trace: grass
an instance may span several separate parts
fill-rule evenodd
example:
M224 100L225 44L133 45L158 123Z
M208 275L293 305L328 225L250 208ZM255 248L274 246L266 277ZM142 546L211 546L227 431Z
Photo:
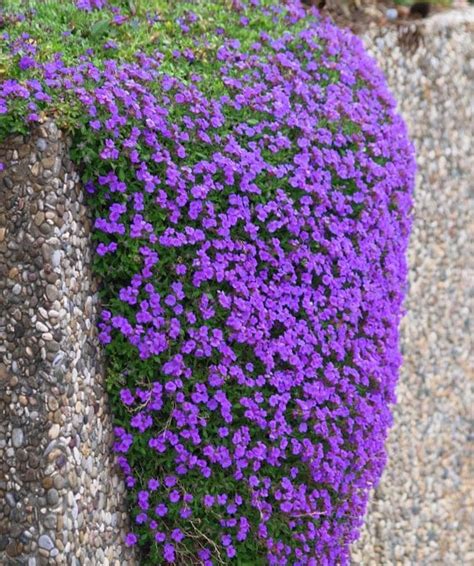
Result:
M0 42L0 79L7 78L21 81L35 77L35 70L22 71L18 65L23 52L14 53L10 46L19 40L24 45L29 44L36 49L35 58L39 64L51 61L59 54L66 67L77 65L83 53L93 50L89 60L101 69L107 60L113 59L121 62L132 61L138 51L149 55L158 50L164 57L161 67L162 71L186 82L188 73L181 64L176 64L173 52L177 47L182 50L189 48L197 55L192 71L201 75L203 80L201 85L206 92L217 95L223 93L225 89L215 79L216 66L213 62L219 39L214 32L218 28L224 28L245 47L257 41L259 33L239 25L239 17L229 18L230 0L221 0L211 3L202 0L170 2L166 0L125 0L113 2L114 6L119 7L126 20L120 25L114 23L114 14L107 10L79 11L72 0L60 1L54 0L5 0L0 11L0 23L3 16L9 38ZM49 105L48 115L54 117L60 127L70 132L77 124L77 105L74 100L55 100L55 105ZM199 16L195 25L199 29L188 36L182 34L177 19L191 9ZM276 35L285 31L282 25L270 25L271 19L262 17L260 30ZM18 117L22 109L12 113L12 120L8 120L8 126L0 125L0 136L14 127L21 128ZM197 48L192 40L197 35L203 40ZM107 49L106 44L112 40L117 46L113 49ZM20 21L14 21L17 13L26 16ZM28 39L21 39L23 34L28 34Z

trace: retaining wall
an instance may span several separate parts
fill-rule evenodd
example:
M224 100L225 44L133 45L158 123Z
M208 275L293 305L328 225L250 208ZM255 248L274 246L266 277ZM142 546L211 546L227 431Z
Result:
M111 458L111 425L95 328L96 290L90 271L90 224L78 178L69 160L66 140L51 122L34 130L29 138L14 137L0 145L0 161L8 166L0 174L0 356L0 564L103 566L136 564L121 542L128 523L124 507L124 488ZM468 529L473 492L468 490L469 462L466 451L472 366L469 362L469 319L474 271L468 243L473 241L473 206L468 194L473 166L469 143L472 136L473 64L473 10L441 15L414 25L369 30L363 38L385 71L417 148L419 172L415 198L415 224L409 252L411 270L407 314L402 327L402 345L405 357L399 388L399 404L395 410L395 424L388 441L389 463L381 483L373 497L361 539L353 548L354 565L435 565L466 564L474 561Z
M111 457L112 430L104 387L100 350L96 337L96 288L90 270L91 245L89 239L90 224L78 178L68 157L68 144L53 123L47 123L32 132L28 138L17 136L0 144L0 161L7 165L0 175L0 412L0 564L54 565L130 565L134 562L121 543L127 522L124 506L124 486L117 473Z

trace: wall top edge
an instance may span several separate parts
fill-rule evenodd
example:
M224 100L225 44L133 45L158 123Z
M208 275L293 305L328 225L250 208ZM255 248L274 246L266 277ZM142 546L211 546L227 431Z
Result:
M386 26L381 26L373 22L359 35L373 35L374 33L383 34L394 32L404 31L408 29L413 30L417 30L425 32L431 32L451 28L466 27L474 30L474 7L470 7L459 9L453 9L434 14L428 18L410 21L403 21Z

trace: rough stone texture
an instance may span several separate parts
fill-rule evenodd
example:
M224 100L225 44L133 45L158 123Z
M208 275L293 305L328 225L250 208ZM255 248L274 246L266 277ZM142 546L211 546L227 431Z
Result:
M406 316L402 325L402 346L405 358L398 389L398 404L394 410L394 425L388 440L388 464L381 482L372 499L361 540L353 547L353 564L369 566L407 565L426 566L458 566L474 564L473 532L474 516L473 461L469 443L473 401L472 390L474 369L470 352L469 316L473 312L474 268L472 250L474 219L473 187L474 153L472 149L474 84L474 9L441 15L408 28L372 29L363 39L383 67L416 146L419 171L415 195L414 225L409 252L410 274Z
M88 235L90 226L77 176L68 157L67 143L53 123L46 123L27 138L13 137L0 145L0 159L7 167L0 174L0 456L0 565L26 564L33 566L60 564L70 566L135 564L133 558L122 542L128 518L124 508L124 489L111 456L112 435L96 334L96 288L89 269L91 247Z

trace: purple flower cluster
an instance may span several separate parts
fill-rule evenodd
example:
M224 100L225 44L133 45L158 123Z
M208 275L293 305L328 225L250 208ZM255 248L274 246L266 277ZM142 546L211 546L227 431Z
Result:
M103 8L107 5L107 0L76 0L76 5L79 10L86 11L91 11L95 9L99 10Z
M356 37L317 17L308 17L297 1L286 8L251 6L236 2L241 22L259 37L247 48L223 32L216 53L216 90L192 68L197 52L177 52L174 57L190 75L181 79L161 69L162 55L137 54L135 63L106 62L102 70L85 57L74 69L57 60L42 66L44 81L5 81L0 87L0 113L18 98L36 102L53 91L73 94L81 103L91 137L100 140L96 160L97 176L88 180L87 191L101 202L95 222L99 255L109 268L109 280L116 292L102 312L99 338L120 366L123 386L117 393L124 417L116 430L115 448L128 485L136 495L136 533L128 534L126 544L135 545L145 531L164 562L229 563L235 558L274 565L331 565L348 562L348 544L357 537L370 489L377 483L385 462L384 446L399 365L398 330L406 276L405 252L409 233L414 166L413 151L382 76ZM255 32L260 13L285 22L287 31L277 36ZM178 22L182 34L191 34L196 18L190 13ZM119 266L131 263L135 270L125 276ZM78 5L82 10L99 3L81 0Z

